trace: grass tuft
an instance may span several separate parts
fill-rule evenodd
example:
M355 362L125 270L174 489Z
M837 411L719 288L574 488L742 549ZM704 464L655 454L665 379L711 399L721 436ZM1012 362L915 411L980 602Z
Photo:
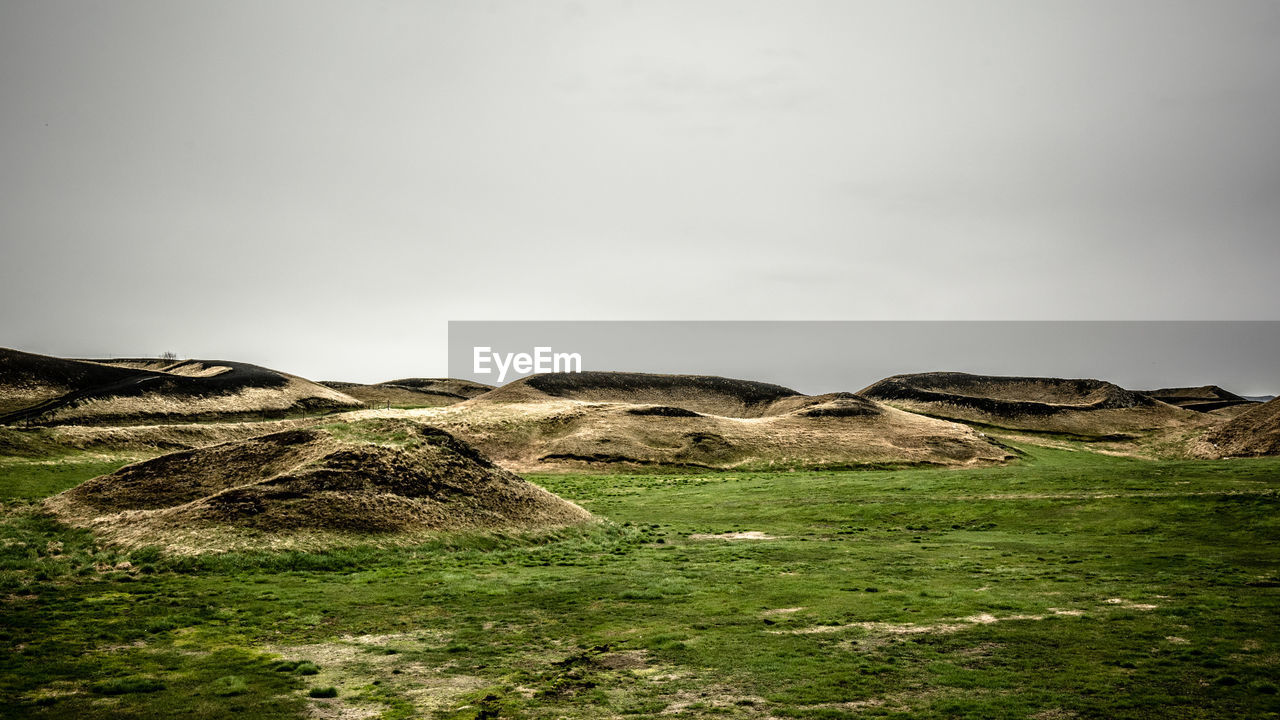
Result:
M336 687L332 686L326 686L324 687L317 687L311 688L308 692L308 696L314 698L333 698L338 696L338 691Z

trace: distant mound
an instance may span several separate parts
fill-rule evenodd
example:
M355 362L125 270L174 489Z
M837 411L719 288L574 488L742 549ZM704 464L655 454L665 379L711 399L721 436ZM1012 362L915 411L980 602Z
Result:
M530 376L510 383L481 397L484 402L525 402L548 398L557 398L590 402L622 403L676 407L699 413L735 417L759 417L769 414L774 403L787 398L805 397L793 390L773 384L702 375L671 375L624 372L584 372L580 373L551 373Z
M590 513L492 464L469 445L443 431L404 420L367 420L354 423L285 431L209 447L172 453L93 479L46 501L47 507L65 522L93 529L110 540L130 547L165 543L178 552L287 547L378 540L380 536L444 532L528 530L561 527L591 520Z
M1256 401L1234 394L1216 385L1208 385L1199 387L1167 388L1140 392L1149 397L1168 404L1199 412L1206 412L1239 405L1246 405Z
M140 375L127 369L46 356L0 348L0 417L56 399L64 395L86 388L124 384L136 381Z
M813 418L834 417L872 417L884 413L886 409L877 403L857 394L843 392L819 396L815 396L808 402L801 404L797 411L800 416Z
M494 387L459 379L447 378L408 378L369 385L335 381L325 381L320 384L343 393L373 407L386 406L401 408L435 407L454 404L490 391Z
M1280 454L1280 397L1251 408L1207 433L1204 439L1213 446L1214 454L1224 457L1272 455Z
M433 412L430 421L469 441L502 465L522 471L561 469L713 468L718 469L814 468L898 464L957 465L1004 461L1012 456L1007 450L964 425L903 412L850 393L809 396L775 385L707 376L594 373L531 376L466 402Z
M431 392L450 395L463 398L471 398L493 390L494 386L458 378L405 378L396 380L387 381L380 384L413 388L425 392Z
M296 376L245 363L223 361L134 359L70 360L0 348L0 424L27 423L41 424L194 419L321 411L358 407L360 402L344 394Z
M231 366L223 364L211 364L204 361L192 360L139 359L103 359L85 361L120 368L162 372L167 374L194 377L210 377L233 371Z
M1168 427L1188 420L1188 412L1149 397L1101 380L991 376L952 372L934 372L891 376L860 391L861 395L894 404L910 411L957 420L1023 430L1061 432L1087 436L1102 436Z

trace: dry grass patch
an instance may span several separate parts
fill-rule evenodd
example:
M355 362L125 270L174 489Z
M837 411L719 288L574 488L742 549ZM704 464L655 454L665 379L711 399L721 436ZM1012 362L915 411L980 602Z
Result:
M389 647L407 652L418 648L438 646L447 640L447 634L429 631L375 635L343 636L330 642L295 645L271 646L265 649L286 658L302 660L318 666L318 673L306 676L306 688L299 691L305 695L311 688L335 687L339 694L334 698L308 698L308 715L315 718L341 718L351 720L381 716L387 709L384 703L362 697L362 690L376 684L392 695L406 699L423 716L456 708L461 697L486 685L485 681L474 676L448 673L448 667L435 667L405 659L405 654L385 652Z
M855 629L863 630L870 637L886 637L925 634L950 634L979 625L985 625L1008 621L1027 620L1037 621L1046 619L1044 615L1021 614L999 617L987 613L983 613L951 621L936 623L894 623L874 621L864 621L838 625L822 625L783 630L767 630L771 634L833 634Z

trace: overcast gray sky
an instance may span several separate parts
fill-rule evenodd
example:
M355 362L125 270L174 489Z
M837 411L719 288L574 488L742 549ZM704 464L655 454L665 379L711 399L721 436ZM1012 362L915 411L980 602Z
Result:
M788 321L465 321L449 323L449 375L489 384L502 384L536 372L554 371L554 353L576 353L580 359L562 361L570 368L588 370L707 374L777 383L809 394L859 390L891 375L945 370L979 374L1104 379L1130 389L1147 390L1215 384L1247 397L1280 393L1280 321L902 321ZM544 367L520 371L511 356L534 353L541 346Z
M60 2L3 0L0 17L0 345L68 356L179 354L250 361L320 379L372 380L445 373L447 319L1275 319L1280 302L1280 2L1002 2L503 1L405 2Z

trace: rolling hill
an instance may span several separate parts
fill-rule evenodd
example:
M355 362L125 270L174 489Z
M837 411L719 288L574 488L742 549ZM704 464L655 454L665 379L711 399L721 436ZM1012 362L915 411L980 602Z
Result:
M404 420L369 420L292 430L157 457L90 480L45 502L48 509L68 524L89 528L107 541L125 546L164 545L177 554L245 548L317 547L337 544L388 541L434 533L543 530L591 521L590 513L494 465L469 445L440 430Z
M1001 461L1012 457L1008 450L964 425L900 411L850 393L807 396L781 386L708 376L594 372L534 375L459 404L431 411L425 419L467 440L504 466L525 471L548 469L633 469L642 467L731 468L804 468L894 464L959 465Z
M1195 422L1195 413L1101 380L979 375L956 372L934 372L892 376L863 389L859 394L910 411L953 420L1017 430L1066 433L1086 437L1102 437L1168 428Z
M131 359L71 360L0 348L0 424L42 424L182 420L257 416L358 408L362 403L344 394L296 376L245 363L225 361Z
M406 378L374 384L365 384L335 381L324 381L319 383L375 407L417 408L448 405L463 401L492 390L492 386L451 378Z
M1214 456L1225 457L1275 455L1280 454L1280 397L1251 408L1206 433L1204 440L1210 444Z
M1256 401L1234 394L1214 384L1196 387L1169 388L1147 391L1138 391L1142 394L1162 402L1198 412L1207 412L1240 405L1249 405Z

